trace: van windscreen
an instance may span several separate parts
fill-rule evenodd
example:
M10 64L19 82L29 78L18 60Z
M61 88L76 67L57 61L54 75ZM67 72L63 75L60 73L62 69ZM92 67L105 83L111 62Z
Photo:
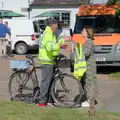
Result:
M38 33L40 32L39 26L37 21L35 21L33 22L34 30L37 34Z
M75 26L74 33L81 33L81 32L84 27L84 26L89 25L87 26L92 26L92 29L93 27L95 33L120 33L120 18L116 16L110 15L105 15L99 16L100 15L93 17L77 17L76 23Z
M89 26L95 27L94 26L95 17L77 17L76 24L75 23L74 33L81 33L81 32L84 27L84 26L88 25Z

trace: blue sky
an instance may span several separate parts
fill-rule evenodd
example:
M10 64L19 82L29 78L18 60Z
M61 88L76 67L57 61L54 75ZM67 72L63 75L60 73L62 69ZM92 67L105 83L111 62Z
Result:
M93 0L95 4L98 3L105 3L109 0Z

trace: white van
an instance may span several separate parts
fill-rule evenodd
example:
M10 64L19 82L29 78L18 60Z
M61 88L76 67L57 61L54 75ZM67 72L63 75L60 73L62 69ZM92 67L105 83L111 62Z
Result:
M12 50L13 50L18 54L25 54L27 53L29 49L38 49L39 43L40 29L37 21L28 19L19 20L17 19L4 19L4 23L6 21L8 22L8 26L11 30L11 38Z

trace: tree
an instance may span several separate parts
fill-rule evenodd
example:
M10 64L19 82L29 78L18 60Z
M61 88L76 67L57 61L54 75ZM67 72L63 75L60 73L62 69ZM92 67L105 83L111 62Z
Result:
M120 0L108 0L107 5L109 5L120 4Z

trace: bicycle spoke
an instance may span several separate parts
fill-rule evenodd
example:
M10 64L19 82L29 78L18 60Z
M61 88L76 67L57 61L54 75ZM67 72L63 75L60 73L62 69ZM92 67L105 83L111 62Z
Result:
M82 87L81 87L79 82L76 78L71 75L67 75L69 74L65 75L64 75L57 78L54 82L52 86L52 95L55 102L62 107L73 107L78 104L78 103L80 100L81 95L82 91ZM79 97L76 96L80 95L79 96Z
M32 77L29 77L29 74L26 72L21 71L14 73L9 82L9 92L12 99L12 100L19 101L23 101L27 102L31 100L32 99L33 89Z

